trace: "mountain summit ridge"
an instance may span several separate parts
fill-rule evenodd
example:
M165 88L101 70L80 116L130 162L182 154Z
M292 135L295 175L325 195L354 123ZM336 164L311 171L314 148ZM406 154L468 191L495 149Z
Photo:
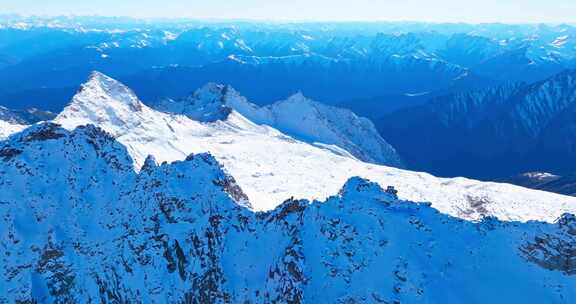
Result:
M200 122L181 115L160 112L143 105L141 111L133 112L125 103L114 98L105 98L94 104L100 106L95 113L103 115L91 115L94 109L74 111L69 108L59 115L54 122L61 124L66 129L73 130L78 126L93 124L109 133L125 146L133 160L135 172L142 168L148 156L152 155L161 163L182 160L192 153L210 152L235 179L248 198L254 210L261 211L271 210L290 197L323 200L337 192L350 177L357 176L371 180L381 185L390 185L402 190L398 193L399 198L411 201L429 201L433 207L444 213L470 220L480 220L487 216L494 216L502 220L514 220L523 221L538 220L552 222L564 213L576 213L576 198L527 189L507 184L489 183L462 178L443 179L427 174L361 162L333 146L329 147L307 143L289 136L269 126L255 124L234 110L225 121Z
M145 106L136 96L134 92L126 86L119 82L97 71L93 71L86 82L81 85L79 89L70 102L54 120L56 122L68 122L68 124L86 124L95 121L102 122L106 121L118 125L138 124L140 118L144 115L143 110Z
M299 140L313 144L332 145L342 148L360 160L377 164L399 167L404 167L401 157L380 135L371 121L363 117L359 117L349 110L326 105L305 97L301 91L296 92L285 99L266 106L260 107L250 102L229 85L210 83L194 91L196 92L187 98L176 100L165 100L158 105L156 109L166 112L185 115L196 120L208 122L213 122L217 120L225 120L234 110L251 121L257 124L270 126Z

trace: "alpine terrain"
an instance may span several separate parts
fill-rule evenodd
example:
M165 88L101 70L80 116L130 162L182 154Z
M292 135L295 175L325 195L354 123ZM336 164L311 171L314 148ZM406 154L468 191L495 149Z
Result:
M268 212L253 212L243 191L210 154L191 154L182 160L159 165L152 156L147 158L137 173L127 149L104 131L91 125L69 131L51 123L41 123L12 136L0 147L0 225L2 254L0 258L0 301L4 303L274 303L449 303L474 302L506 303L511 302L568 303L576 302L574 253L576 217L563 214L556 223L536 222L502 222L491 216L475 223L441 213L424 203L402 201L376 184L357 177L349 179L339 191L322 202L290 199Z
M334 146L313 145L300 141L269 126L256 124L233 109L224 119L207 122L192 119L187 116L156 111L144 105L132 91L122 84L96 71L82 87L69 104L53 121L70 130L89 124L97 126L108 132L126 147L134 162L136 172L143 165L148 155L152 155L161 163L185 159L191 153L210 152L235 178L248 197L255 210L272 210L287 198L324 199L338 192L341 187L350 177L359 176L384 185L389 185L401 189L398 197L413 201L427 201L442 212L467 219L478 219L488 215L496 216L503 220L538 220L553 221L563 213L574 210L576 198L535 191L506 184L479 182L463 178L443 179L426 174L366 163L358 160L345 150ZM201 108L213 114L213 106Z
M207 122L212 122L218 120L226 120L233 110L256 124L270 126L299 140L318 145L330 145L342 148L360 160L380 164L401 167L402 163L400 156L380 135L371 121L357 116L348 110L325 105L308 99L300 92L291 96L287 99L264 107L259 107L249 102L231 87L210 83L198 90L188 98L176 100L165 100L156 107L160 110L185 115L192 119Z
M522 6L498 1L328 1L102 1L0 1L0 285L0 304L326 304L576 304L576 27L575 0L521 1ZM385 20L426 18L432 22Z
M492 179L526 172L539 171L552 172L562 175L574 173L576 166L572 160L576 157L576 70L567 70L545 80L530 84L507 84L486 89L451 94L433 98L429 103L401 110L383 117L378 123L379 128L387 134L386 138L399 152L409 167L445 176L461 175Z

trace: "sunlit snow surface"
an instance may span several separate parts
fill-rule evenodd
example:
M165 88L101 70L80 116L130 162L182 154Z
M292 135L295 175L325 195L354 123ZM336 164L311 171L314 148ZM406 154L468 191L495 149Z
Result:
M319 144L338 153L344 151L358 159L366 162L395 167L404 167L401 159L396 150L381 137L373 123L368 119L359 117L349 110L326 105L307 98L300 92L294 94L288 98L263 107L252 104L230 86L217 84L209 83L187 98L160 102L155 108L164 112L176 114L182 114L194 120L205 122L212 122L218 120L226 120L233 110L254 123L271 127L298 140L315 145ZM340 147L340 151L331 147Z
M1 120L0 121L0 140L6 139L8 136L12 134L20 131L24 129L26 126Z
M136 168L140 167L148 155L154 155L160 162L184 159L189 153L211 152L237 180L240 186L248 196L255 210L270 210L288 198L323 199L337 192L343 183L351 176L361 176L385 186L392 185L399 191L400 198L415 201L429 201L442 212L466 219L478 219L485 215L493 215L503 220L534 220L553 221L566 212L576 213L576 198L527 189L507 184L480 182L464 178L438 178L431 175L364 163L351 158L333 153L329 150L297 141L269 127L256 125L237 113L232 113L226 121L216 121L212 123L201 123L180 115L173 115L155 111L142 104L127 87L99 73L95 73L55 121L70 130L80 125L96 124L112 134L127 147L129 152L134 159Z

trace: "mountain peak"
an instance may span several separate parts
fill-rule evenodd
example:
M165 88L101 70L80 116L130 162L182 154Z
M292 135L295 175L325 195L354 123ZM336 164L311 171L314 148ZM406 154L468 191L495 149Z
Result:
M99 72L95 71L90 74L88 79L80 88L69 104L64 109L55 119L54 121L64 126L94 123L96 124L107 121L117 125L124 125L134 120L133 116L137 113L141 113L145 107L132 90L123 84L116 80Z
M158 163L156 159L153 155L148 155L145 160L140 172L144 173L148 172L152 172L157 166L158 168Z
M132 111L141 111L142 105L133 91L122 83L98 71L93 71L90 75L88 81L84 83L78 93L75 95L73 100L81 100L85 98L112 99L122 102L131 107Z
M402 161L393 148L380 136L371 122L366 119L358 117L351 111L322 104L306 97L300 90L286 99L267 106L261 107L251 103L230 86L212 83L208 83L198 90L191 96L185 99L163 101L156 109L169 113L182 114L196 121L211 122L218 120L226 120L233 110L253 123L270 126L296 139L314 144L318 143L338 155L351 155L364 161L402 167Z
M227 99L231 96L239 95L230 85L226 85L217 83L210 82L201 87L194 92L188 99L192 101L199 107L204 107L209 106L212 104L221 106L226 104Z
M113 80L113 79L106 75L98 71L95 71L95 70L91 72L89 76L89 81L94 80L96 81L100 81Z
M382 201L391 201L396 199L393 195L389 194L385 194L386 192L381 188L379 184L375 183L363 178L355 176L356 177L350 177L346 182L339 192L339 196L346 197L353 195L370 196L376 196L374 195L382 196L386 196L386 199Z
M248 104L247 100L243 97L235 90L231 86L214 83L208 83L197 90L189 97L179 100L166 100L160 103L157 108L162 111L181 114L185 115L194 120L205 122L213 122L219 120L226 120L233 109L238 105L243 105Z
M232 88L228 85L221 84L219 83L210 82L208 83L196 90L194 94L200 94L198 95L207 94L213 94L222 96L226 94L226 91L230 88Z
M272 121L263 123L273 126L279 130L301 140L312 143L320 143L328 145L334 145L343 149L362 161L401 167L403 166L402 161L396 151L380 135L372 123L367 119L357 116L350 110L323 104L307 97L300 90L286 99L265 107L270 113L267 117L272 117Z
M305 96L302 91L297 91L297 92L289 96L284 102L293 103L310 103L312 100Z

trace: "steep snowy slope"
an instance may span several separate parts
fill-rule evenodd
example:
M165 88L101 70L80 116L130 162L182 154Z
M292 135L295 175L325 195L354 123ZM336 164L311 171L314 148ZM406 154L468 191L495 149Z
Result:
M17 132L21 130L25 127L25 122L20 119L20 118L16 116L10 111L4 107L0 106L0 140L3 140L11 134Z
M352 176L362 176L383 185L391 185L400 189L399 197L413 201L429 201L442 212L467 219L478 219L486 215L493 215L505 220L516 220L525 221L535 219L553 221L565 212L576 213L576 198L527 189L507 184L485 183L462 178L442 179L426 174L369 164L332 152L333 149L323 149L291 138L270 127L256 125L233 110L227 120L208 123L199 122L184 116L157 112L143 105L127 87L99 73L94 74L55 121L70 129L86 124L96 124L125 144L138 169L149 154L155 156L160 162L182 160L190 153L211 152L235 178L249 198L254 210L270 210L289 197L313 199L323 199L335 193Z
M9 135L19 131L23 129L25 126L14 124L0 120L0 140L2 140L8 137Z
M475 223L444 215L425 204L400 201L375 184L359 178L351 178L338 193L323 202L288 200L270 212L256 213L242 206L245 199L242 191L209 154L190 155L185 160L158 166L153 158L148 158L139 173L135 172L126 149L107 134L91 125L68 131L51 124L40 124L23 131L0 145L0 249L0 303L254 303L572 303L576 301L574 257L576 220L573 215L563 215L555 224L504 222L491 218Z
M357 116L352 112L348 110L325 105L311 100L298 93L283 101L280 101L265 107L259 107L249 102L231 87L210 83L198 90L191 96L185 99L175 100L167 100L160 103L157 109L168 112L185 115L195 120L210 122L217 120L225 120L233 109L256 124L268 125L296 139L313 144L335 145L344 149L360 160L368 162L397 167L402 167L401 159L394 149L379 134L375 127L369 120Z

